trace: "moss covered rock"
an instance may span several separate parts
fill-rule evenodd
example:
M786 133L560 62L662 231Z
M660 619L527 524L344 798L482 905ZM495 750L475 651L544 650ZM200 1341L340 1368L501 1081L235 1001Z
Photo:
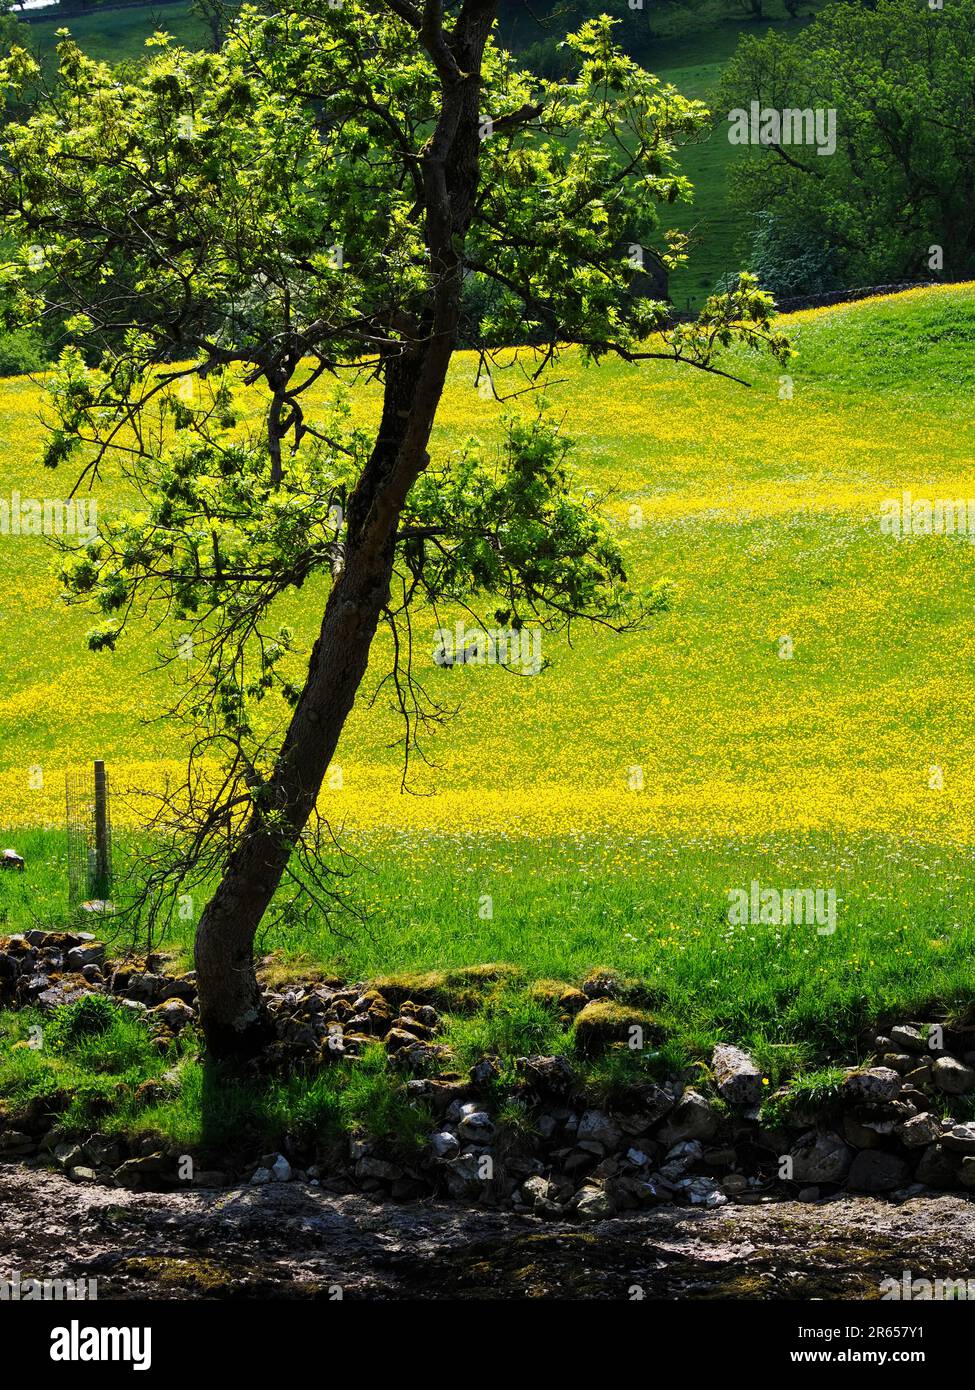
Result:
M655 1018L644 1010L607 997L590 1001L577 1015L574 1022L574 1031L577 1047L587 1055L595 1055L615 1044L624 1044L639 1050L655 1045L662 1039L662 1032Z

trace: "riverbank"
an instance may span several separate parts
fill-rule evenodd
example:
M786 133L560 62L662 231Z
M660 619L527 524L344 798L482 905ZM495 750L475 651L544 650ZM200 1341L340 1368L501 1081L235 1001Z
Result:
M818 1203L779 1201L707 1211L667 1208L609 1220L587 1228L437 1202L380 1206L357 1194L339 1196L293 1184L221 1191L133 1192L100 1185L79 1185L45 1169L16 1163L0 1165L0 1276L97 1278L99 1299L336 1299L480 1299L513 1298L633 1300L636 1287L646 1299L880 1300L885 1280L975 1278L975 1199L958 1196L918 1197L901 1203L849 1196Z

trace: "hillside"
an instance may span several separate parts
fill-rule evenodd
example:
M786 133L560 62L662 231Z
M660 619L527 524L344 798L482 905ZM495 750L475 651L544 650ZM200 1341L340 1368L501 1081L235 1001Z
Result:
M927 838L972 839L972 736L964 721L973 639L966 617L974 556L966 542L932 536L896 543L879 533L879 502L909 487L917 496L975 496L970 417L962 388L975 372L975 294L968 290L919 292L786 319L798 345L792 401L780 401L774 371L744 363L752 388L667 367L610 365L586 372L569 353L548 393L574 439L579 483L609 494L637 584L670 577L679 589L671 611L638 636L577 633L573 646L545 646L553 668L537 678L519 678L490 667L442 672L432 662L434 622L422 637L433 691L463 700L463 713L431 747L442 770L421 779L436 797L389 799L398 784L398 757L384 748L397 729L384 711L359 712L343 750L343 813L361 825L470 826L562 831L581 824L745 835L780 825L899 831L906 823ZM156 780L177 750L170 730L142 722L164 703L164 679L148 674L158 644L148 636L112 657L82 650L90 615L59 608L43 541L7 536L0 541L4 556L0 718L7 733L0 776L0 821L37 824L59 817L62 769L101 753L133 780ZM25 498L49 496L54 479L30 461L40 436L37 387L24 378L0 387L4 478ZM480 400L472 385L473 360L459 358L440 423L440 447L454 448L468 432L491 439L502 408ZM293 616L309 638L318 607L309 593ZM37 762L48 770L44 792L27 792L24 769ZM946 786L937 797L926 788L928 763L944 765ZM645 792L626 796L626 768L644 767ZM779 660L779 636L792 637L795 657ZM103 512L114 505L110 484L95 494ZM632 506L642 508L643 529L630 526Z

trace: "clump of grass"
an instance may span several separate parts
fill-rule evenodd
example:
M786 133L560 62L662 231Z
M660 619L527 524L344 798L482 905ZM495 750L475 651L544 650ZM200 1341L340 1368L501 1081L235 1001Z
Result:
M46 1015L34 1009L0 1015L0 1093L6 1111L15 1124L20 1119L57 1118L58 1127L68 1134L110 1124L121 1128L129 1124L140 1106L136 1093L142 1082L161 1077L180 1055L180 1043L175 1043L164 1052L157 1047L143 1020L131 1011L102 996L90 996Z
M468 1068L483 1056L497 1056L501 1065L501 1081L514 1080L513 1064L515 1057L529 1055L559 1055L572 1052L572 1040L546 1005L525 991L503 985L484 999L478 1011L468 1016L456 1015L448 1017L441 1039L452 1049L460 1067Z
M840 1067L828 1067L796 1076L792 1079L784 1093L770 1096L762 1105L761 1116L763 1125L773 1129L782 1127L790 1123L795 1115L801 1111L827 1112L836 1106L839 1100L840 1089L847 1072Z

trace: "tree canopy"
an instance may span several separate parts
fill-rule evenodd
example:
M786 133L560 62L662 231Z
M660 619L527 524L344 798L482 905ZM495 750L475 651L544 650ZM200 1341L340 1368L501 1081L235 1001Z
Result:
M792 39L776 33L743 39L723 78L720 97L721 109L748 108L752 101L771 109L827 108L836 110L837 153L821 158L812 150L769 146L737 166L736 199L751 212L771 214L783 242L830 248L841 283L858 285L899 278L927 277L933 269L956 279L970 274L975 264L975 8L974 0L952 0L940 10L914 0L877 0L877 4L839 3L822 10L808 28Z
M568 473L565 438L529 408L515 411L500 452L461 442L431 458L430 436L459 329L464 282L477 275L492 288L485 337L530 345L507 354L483 346L477 374L483 389L529 393L568 341L592 361L662 359L717 372L719 352L737 342L786 359L790 347L771 324L772 301L746 276L730 294L710 299L697 322L672 325L666 305L646 294L646 266L683 257L683 239L659 228L655 209L690 195L676 152L708 123L707 110L640 68L614 44L611 19L592 19L566 39L581 60L572 83L537 79L495 44L493 0L415 7L411 0L295 1L240 13L218 53L188 53L158 34L146 64L123 72L92 60L65 36L53 86L20 48L3 65L4 86L31 101L32 115L4 128L2 212L19 253L0 268L5 325L63 323L64 348L50 384L51 424L44 461L90 487L109 458L126 472L141 505L103 521L98 538L65 554L65 591L102 612L91 646L113 648L139 613L192 628L192 663L176 707L196 726L195 759L220 766L215 781L190 772L183 802L164 808L174 853L150 872L153 904L215 873L223 879L201 922L197 956L207 1039L219 1050L253 1028L260 1010L249 962L253 932L295 855L316 873L306 827L381 622L392 630L392 665L385 675L402 718L407 749L430 712L413 669L412 614L419 603L487 603L501 621L561 627L579 618L624 627L660 605L660 592L634 593L610 528ZM276 600L318 574L328 585L321 632L301 679L291 633L276 620ZM343 387L367 378L381 383L383 411L374 430L355 422ZM298 895L318 903L306 876ZM329 404L314 389L336 382Z

